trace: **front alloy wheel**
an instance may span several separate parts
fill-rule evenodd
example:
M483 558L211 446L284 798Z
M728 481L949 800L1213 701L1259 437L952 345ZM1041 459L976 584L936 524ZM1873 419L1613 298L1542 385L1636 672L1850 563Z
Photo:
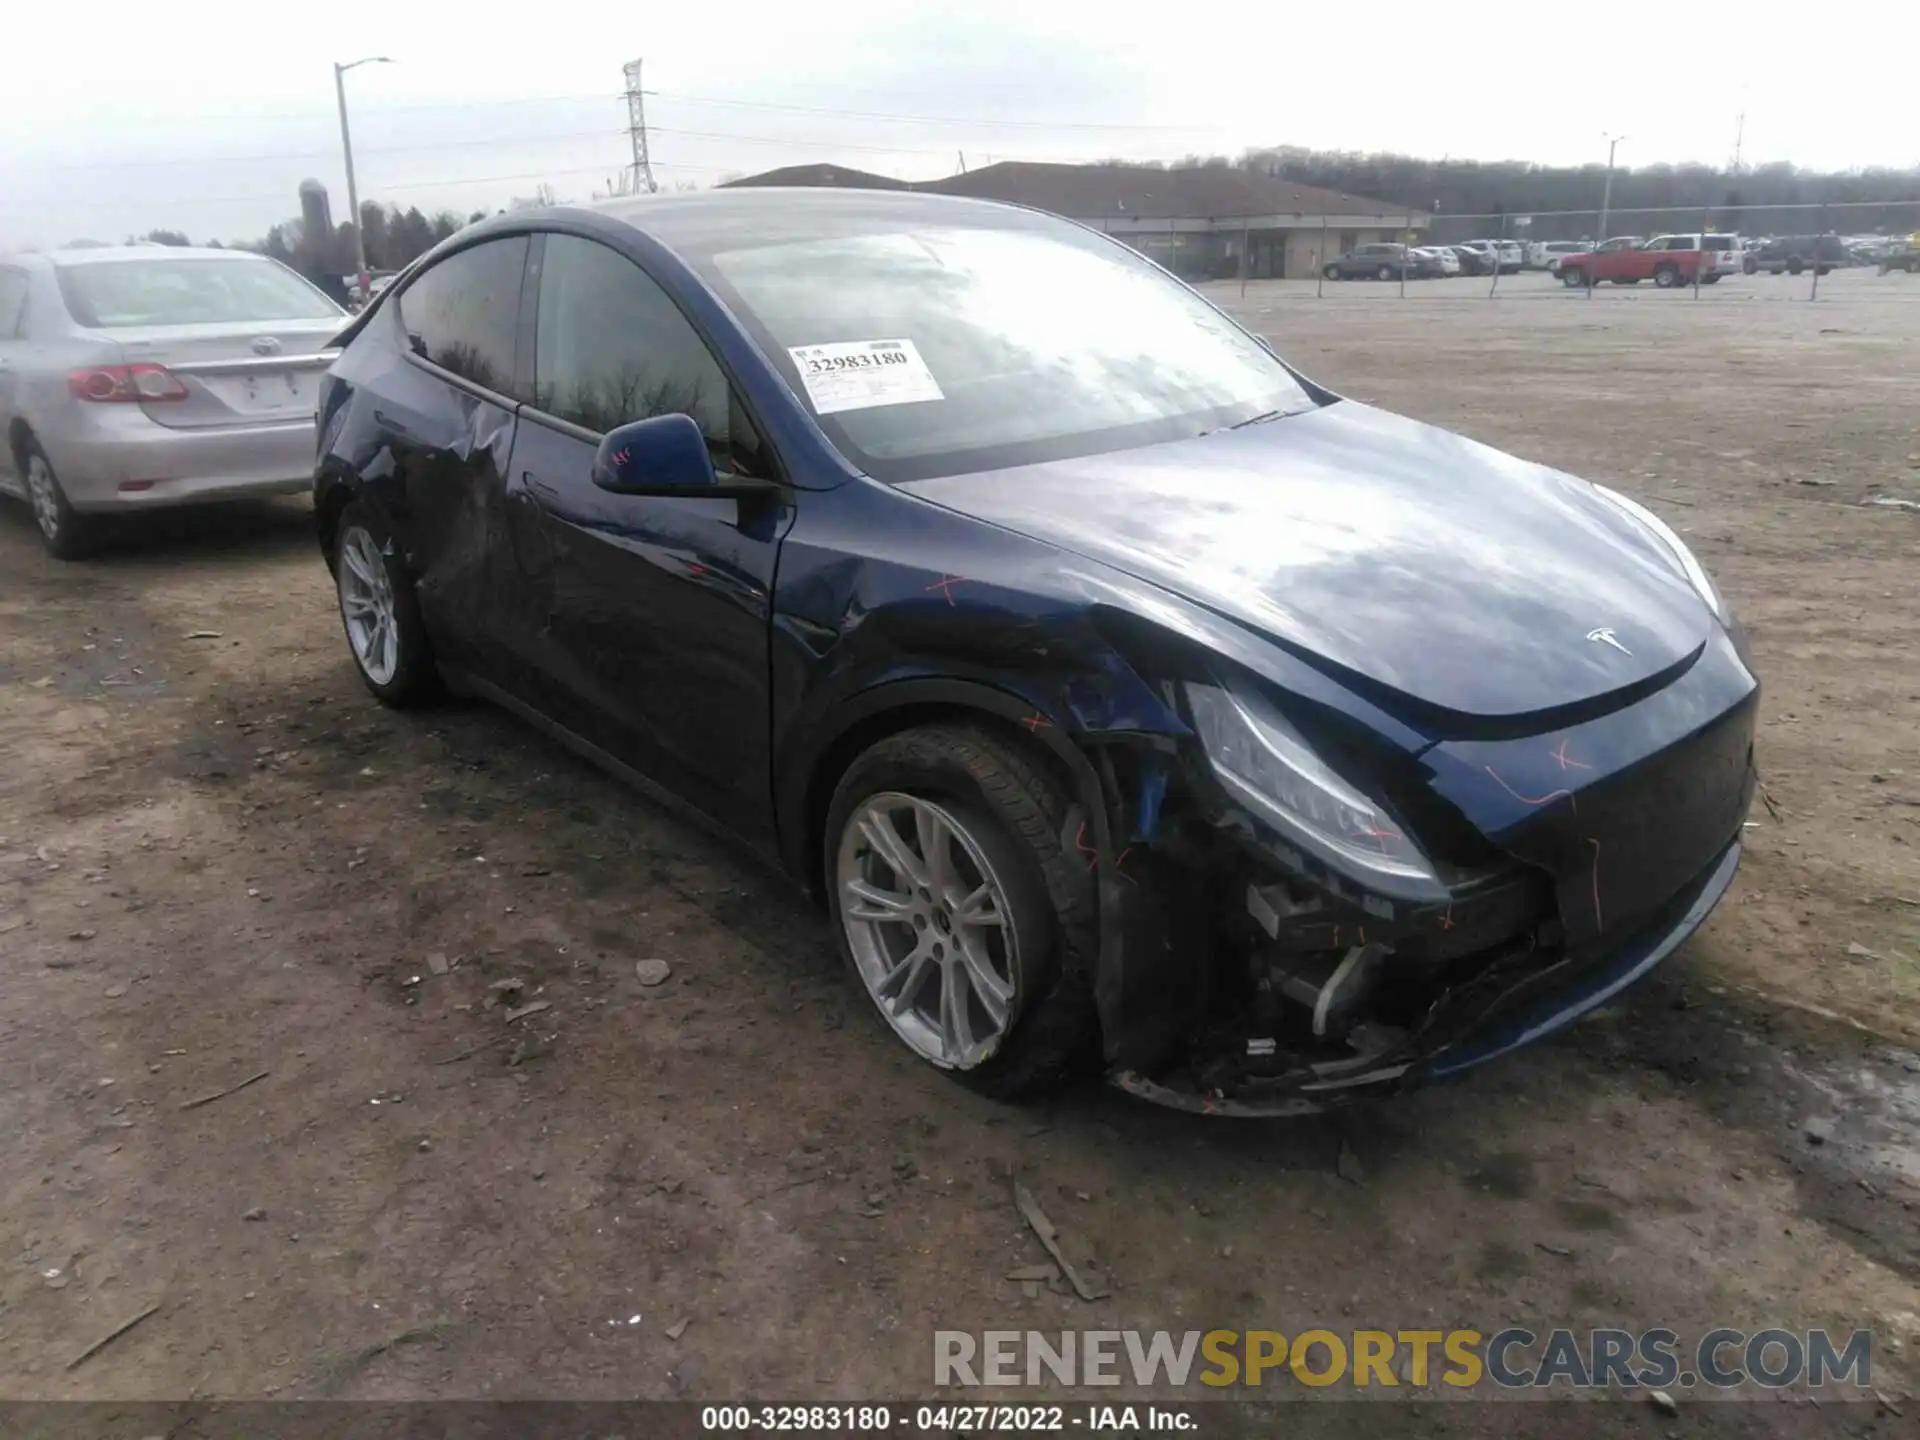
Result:
M915 1055L983 1094L1007 1099L1054 1084L1094 1050L1097 1034L1090 976L1097 949L1096 888L1085 851L1079 807L1057 767L1033 745L993 726L954 720L888 735L856 758L836 784L821 833L822 878L845 961L885 1024Z
M1020 939L1003 884L966 821L949 808L907 794L888 792L870 797L846 822L835 867L842 922L854 964L873 1001L898 1036L918 1054L941 1068L970 1070L992 1055L1017 1018L1020 995Z

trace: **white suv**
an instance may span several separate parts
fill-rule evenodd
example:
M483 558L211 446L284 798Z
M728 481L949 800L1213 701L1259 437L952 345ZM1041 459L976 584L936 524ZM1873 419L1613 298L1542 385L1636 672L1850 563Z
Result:
M1557 273L1559 263L1568 255L1586 253L1593 248L1591 242L1571 241L1543 241L1531 243L1528 249L1528 268L1546 270L1550 273Z
M1743 269L1745 243L1741 236L1710 233L1704 234L1677 235L1662 237L1668 241L1681 241L1679 245L1669 243L1665 249L1703 249L1713 255L1711 268L1702 270L1703 278L1740 273Z

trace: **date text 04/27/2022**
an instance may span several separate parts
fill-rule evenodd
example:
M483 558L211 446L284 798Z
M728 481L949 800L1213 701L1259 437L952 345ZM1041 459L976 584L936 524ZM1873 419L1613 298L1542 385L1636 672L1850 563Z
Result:
M1118 1404L1084 1405L915 1405L810 1405L718 1405L701 1407L700 1428L703 1432L732 1433L804 1432L879 1435L894 1433L929 1434L986 1434L1064 1432L1197 1434L1200 1422L1191 1407Z

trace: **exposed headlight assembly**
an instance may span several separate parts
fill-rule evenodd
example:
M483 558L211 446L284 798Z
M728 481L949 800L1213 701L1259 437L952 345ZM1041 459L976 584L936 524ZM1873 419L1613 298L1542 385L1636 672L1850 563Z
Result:
M1188 683L1183 687L1196 731L1215 777L1239 803L1286 838L1330 867L1370 889L1405 900L1425 901L1445 898L1447 891L1429 860L1377 802L1331 769L1274 706L1257 694L1209 684Z
M1603 499L1647 530L1669 550L1678 569L1717 618L1726 623L1731 615L1707 573L1687 546L1665 521L1636 501L1603 485L1596 484L1592 487Z

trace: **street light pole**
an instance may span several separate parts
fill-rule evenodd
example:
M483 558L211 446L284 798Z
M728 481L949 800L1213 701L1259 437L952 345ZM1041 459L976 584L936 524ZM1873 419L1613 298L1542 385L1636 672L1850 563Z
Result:
M1607 228L1610 206L1610 198L1616 148L1619 142L1626 137L1619 135L1606 135L1609 145L1608 158L1603 187L1603 196L1598 228L1594 241L1594 260L1589 263L1586 277L1588 282L1586 298L1590 301L1598 284L1594 276L1599 248L1607 238Z
M1618 143L1626 136L1607 136L1609 143L1609 151L1603 191L1603 197L1599 223L1599 232L1596 238L1596 245L1607 238L1606 232L1610 205L1611 184L1613 176L1615 154Z
M370 277L364 238L364 229L358 203L344 83L345 72L367 63L392 63L388 57L375 56L344 63L334 62L336 91L351 220L355 239L355 254L360 298L363 305L369 297Z

